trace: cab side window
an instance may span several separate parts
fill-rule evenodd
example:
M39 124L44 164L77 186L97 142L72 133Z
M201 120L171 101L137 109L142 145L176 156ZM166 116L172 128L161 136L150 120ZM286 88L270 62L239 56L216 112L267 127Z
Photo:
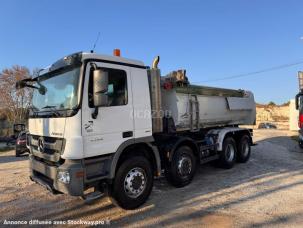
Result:
M127 76L125 71L123 70L114 69L108 68L100 68L103 70L107 72L108 72L108 89L107 93L108 97L108 105L106 106L118 106L125 105L128 103L127 82ZM92 97L93 91L93 87L92 82L93 84L92 76L92 72L90 73L89 86L89 107L92 108L94 107Z

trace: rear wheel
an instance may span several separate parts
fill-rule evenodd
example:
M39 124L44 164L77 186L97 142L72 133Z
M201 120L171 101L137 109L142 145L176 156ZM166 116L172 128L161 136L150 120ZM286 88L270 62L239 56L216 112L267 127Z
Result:
M178 187L182 187L188 185L192 180L194 176L196 169L196 158L191 148L187 146L180 146L175 152L173 156L172 161L170 165L167 169L166 172L166 176L168 180L173 186Z
M247 162L249 160L251 152L250 139L248 135L243 135L238 144L237 159L238 162L243 163Z
M236 160L236 153L237 153L235 140L231 137L226 137L224 140L223 145L223 149L220 154L219 163L221 167L226 168L228 169L233 167Z
M151 192L153 185L153 174L150 162L146 158L142 156L135 156L124 161L118 169L110 192L110 196L111 200L114 204L119 206L124 209L134 209L145 203Z

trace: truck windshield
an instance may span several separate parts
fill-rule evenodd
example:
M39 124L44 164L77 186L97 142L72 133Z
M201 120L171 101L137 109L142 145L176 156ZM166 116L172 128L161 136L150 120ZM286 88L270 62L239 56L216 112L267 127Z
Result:
M75 109L78 105L78 97L79 91L78 91L80 68L79 67L67 70L55 74L49 73L45 75L40 76L36 84L37 87L44 87L45 93L42 93L38 90L34 90L32 102L32 112L37 113L41 113L50 112L56 115L56 116L60 116L60 111L64 111L71 110Z

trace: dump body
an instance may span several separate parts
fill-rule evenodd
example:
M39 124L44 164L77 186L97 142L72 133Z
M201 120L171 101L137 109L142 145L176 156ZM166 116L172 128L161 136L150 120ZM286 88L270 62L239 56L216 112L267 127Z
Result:
M161 89L162 104L162 108L165 112L170 114L174 121L177 131L188 130L197 130L201 128L226 126L235 125L251 125L255 123L255 119L256 113L254 97L252 93L247 91L216 88L199 86L195 86L187 85L189 86L176 87L170 90Z

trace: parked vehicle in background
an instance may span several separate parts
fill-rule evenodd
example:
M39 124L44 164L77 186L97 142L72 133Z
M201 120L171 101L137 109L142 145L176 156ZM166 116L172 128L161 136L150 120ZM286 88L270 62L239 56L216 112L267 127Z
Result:
M18 89L29 87L34 88L31 110L29 114L29 128L28 143L30 150L30 179L54 193L64 193L81 197L87 200L97 198L107 193L114 203L125 209L135 209L146 201L152 190L154 176L160 176L163 172L171 184L176 187L187 186L193 179L197 166L214 160L223 168L232 168L236 162L244 163L249 160L252 142L252 129L240 128L239 125L254 125L256 120L256 108L253 94L249 91L209 87L190 84L184 70L178 70L162 76L158 67L159 57L155 58L152 67L145 66L143 62L120 57L120 50L114 50L114 56L99 55L94 53L78 53L67 56L57 61L48 68L41 71L37 77L20 81L15 85Z
M260 123L258 127L258 129L277 129L277 126L271 123L266 123L268 122L264 123Z
M21 132L20 132L17 138L15 148L15 156L18 157L23 154L25 153L29 153L30 152L26 145L26 137L27 131L23 131Z
M299 93L297 94L295 98L296 108L299 112L298 124L299 130L299 145L302 149L303 147L303 72L298 72L299 89Z
M16 141L20 132L25 131L25 124L19 123L15 124L13 126L13 135L11 135L9 139L8 139L6 143L7 145L8 146L17 144L16 143Z

